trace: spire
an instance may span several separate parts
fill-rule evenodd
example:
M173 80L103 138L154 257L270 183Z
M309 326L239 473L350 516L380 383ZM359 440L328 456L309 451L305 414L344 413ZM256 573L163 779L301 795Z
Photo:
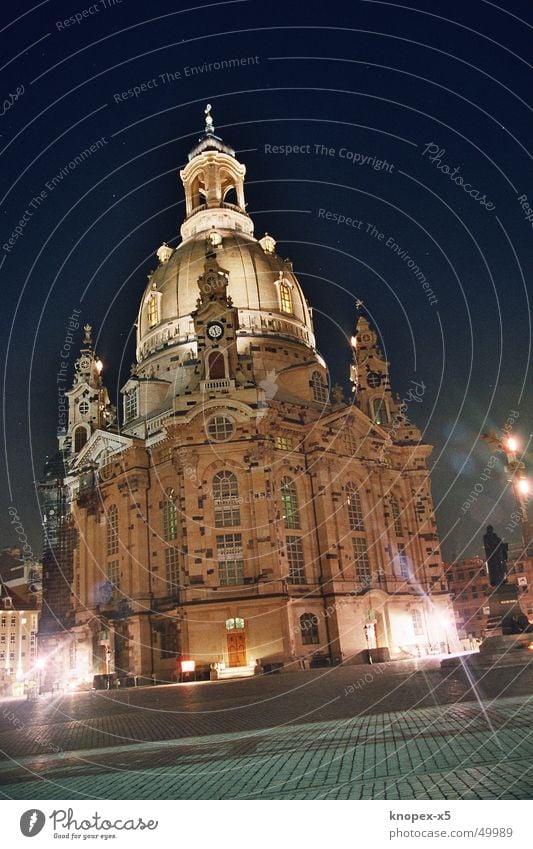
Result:
M207 105L204 111L205 117L205 135L214 135L214 127L213 118L211 114L211 108L212 110L211 104L207 104Z
M79 453L91 435L95 430L114 426L116 421L116 413L103 384L101 374L104 365L94 350L91 325L87 323L84 327L84 335L80 348L80 354L74 365L74 375L72 388L64 393L65 402L61 411L61 426L58 430L59 448L71 455Z
M389 377L389 364L384 358L378 343L378 337L376 332L363 311L363 301L357 300L356 305L359 314L356 325L356 331L351 341L353 349L353 362L350 368L350 377L356 397L356 403L371 420L382 426L387 426L391 424L395 405L392 398Z

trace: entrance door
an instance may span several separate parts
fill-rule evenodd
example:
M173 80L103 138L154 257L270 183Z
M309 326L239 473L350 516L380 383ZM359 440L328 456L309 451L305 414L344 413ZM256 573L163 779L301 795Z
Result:
M241 632L239 633L234 632L227 635L227 641L229 665L231 667L246 666L246 643L245 634Z

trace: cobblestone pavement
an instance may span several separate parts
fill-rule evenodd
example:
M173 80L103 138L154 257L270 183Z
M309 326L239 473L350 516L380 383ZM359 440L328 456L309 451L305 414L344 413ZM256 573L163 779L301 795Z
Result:
M492 670L472 680L463 672L440 671L436 660L293 673L246 680L180 685L39 699L36 704L13 699L0 701L0 797L18 799L154 799L261 798L276 799L355 798L416 799L497 798L516 799L533 798L533 665Z

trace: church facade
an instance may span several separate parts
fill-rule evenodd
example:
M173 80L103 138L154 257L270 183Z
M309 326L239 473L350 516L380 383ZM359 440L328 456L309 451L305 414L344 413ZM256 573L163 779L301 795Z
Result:
M347 401L339 387L330 388L326 364L317 351L311 311L290 262L279 257L272 236L256 239L245 201L245 166L215 133L208 109L205 132L181 173L187 212L176 249L163 244L157 252L158 266L150 276L138 313L136 362L124 387L120 428L103 384L100 364L87 327L69 399L69 425L59 444L66 471L60 483L71 551L61 603L69 608L41 633L40 649L49 659L49 679L88 681L96 674L109 672L160 681L175 681L181 660L203 676L226 677L276 669L291 670L315 663L361 662L371 651L375 660L454 650L457 636L439 548L427 462L431 451L390 390L388 365L381 353L376 333L361 308L357 317L350 374L353 393ZM52 559L42 591L58 587Z

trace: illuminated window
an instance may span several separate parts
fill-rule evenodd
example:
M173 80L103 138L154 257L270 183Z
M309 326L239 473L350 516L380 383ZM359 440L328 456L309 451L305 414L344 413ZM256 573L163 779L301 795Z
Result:
M242 548L242 538L241 534L226 534L216 536L219 579L220 586L239 585L243 583L243 578L244 566Z
M293 310L292 305L292 295L290 287L286 282L282 281L280 285L280 295L281 311L285 313L292 313Z
M169 594L173 594L180 587L179 572L179 550L173 547L165 549L165 564L167 588Z
M400 543L398 545L398 558L399 574L401 578L408 581L410 576L409 571L409 564L407 555L405 551L405 545Z
M388 424L390 420L389 417L388 408L386 402L382 399L378 399L373 401L374 417L374 422L379 425L383 425Z
M138 399L137 390L133 389L128 392L125 396L125 420L128 421L132 420L136 418L138 414Z
M281 491L282 517L287 528L294 529L300 529L300 523L297 491L294 481L287 477L284 477L281 482Z
M172 500L168 499L163 502L163 537L165 541L169 541L177 539L178 533L178 524L177 509L175 504Z
M239 495L237 478L232 472L224 470L217 473L213 479L213 492L215 523L215 527L228 527L237 526L241 523L239 503Z
M400 510L399 506L398 501L395 496L390 496L390 505L391 515L393 522L395 532L397 536L403 536L403 530L402 526Z
M120 565L119 560L113 560L108 562L107 567L107 575L108 581L111 586L111 600L116 601L120 584Z
M275 445L277 449L285 451L293 451L293 440L291 437L277 436L275 438Z
M118 553L119 544L118 531L118 508L113 504L109 509L107 515L107 554L112 555Z
M230 618L226 620L226 630L230 631L233 630L240 630L244 629L245 625L245 620L239 616L235 618Z
M311 384L313 392L313 397L315 401L323 403L327 402L328 398L328 389L319 372L315 371L312 375L311 380Z
M318 619L314 614L309 613L305 613L300 616L300 626L301 640L303 645L315 644L319 644Z
M413 627L413 631L415 636L423 636L424 634L423 618L420 610L415 608L411 611L411 615Z
M357 488L354 484L349 484L347 487L347 495L348 493L347 506L350 531L360 532L364 532L365 529L360 497Z
M287 555L289 570L288 581L292 584L306 584L306 579L302 541L300 537L296 536L287 536L286 540L287 544Z
M368 554L367 542L365 537L352 538L353 551L355 564L355 574L357 578L365 582L369 581L371 576L369 559Z
M149 301L148 308L148 316L149 326L153 327L159 323L159 305L157 296L152 296Z
M234 431L234 426L232 420L225 416L215 416L207 423L207 433L210 438L216 441L224 441L230 438Z

